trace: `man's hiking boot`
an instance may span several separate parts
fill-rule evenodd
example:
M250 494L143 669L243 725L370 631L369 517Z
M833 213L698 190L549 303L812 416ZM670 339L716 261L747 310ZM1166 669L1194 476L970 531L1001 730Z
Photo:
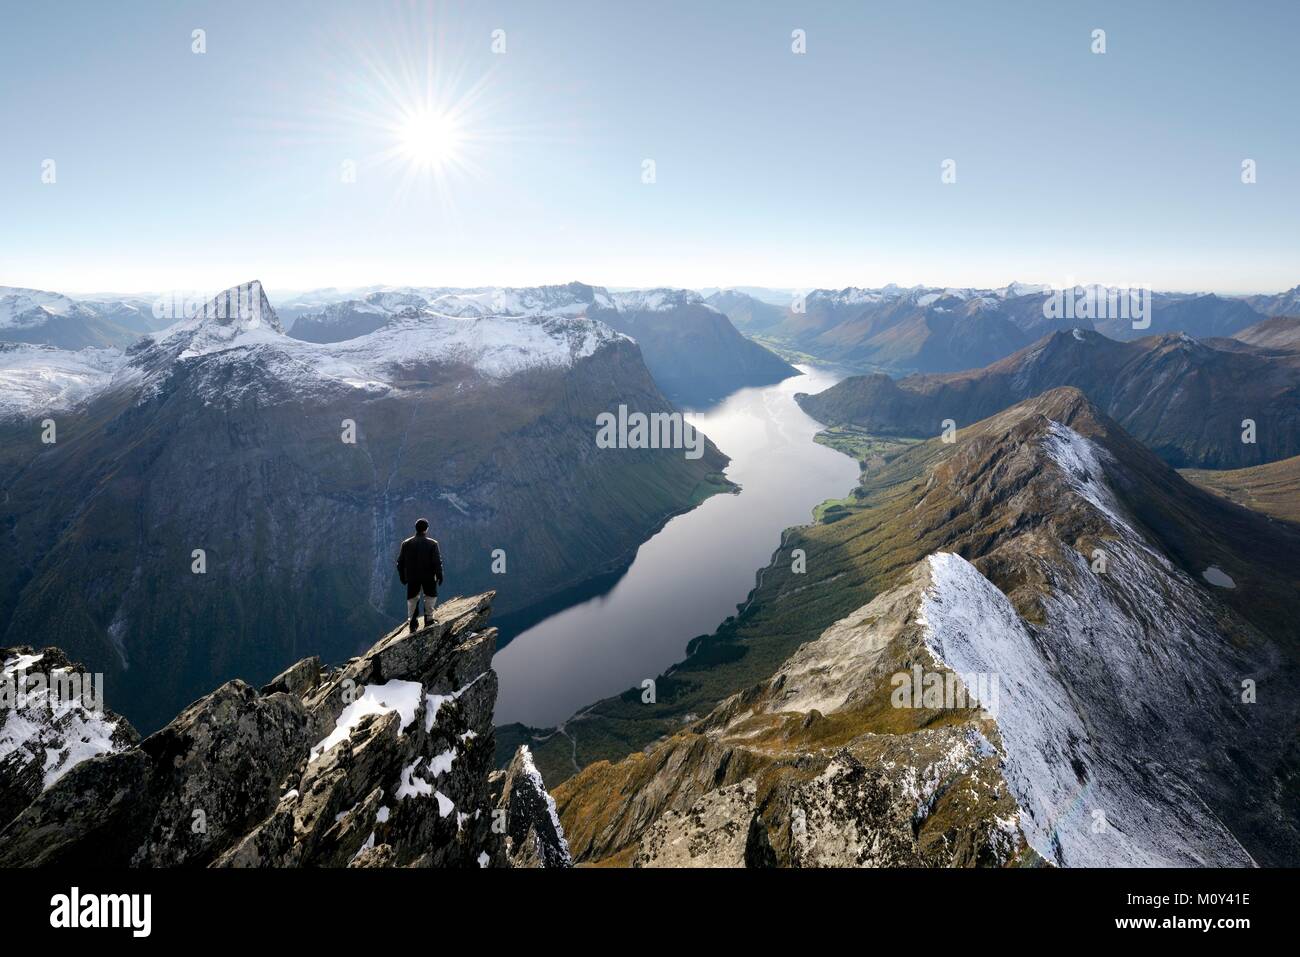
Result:
M432 626L434 620L431 615L426 615L424 619L424 627L427 628Z
M409 632L416 632L418 625L417 616L413 615L409 622Z

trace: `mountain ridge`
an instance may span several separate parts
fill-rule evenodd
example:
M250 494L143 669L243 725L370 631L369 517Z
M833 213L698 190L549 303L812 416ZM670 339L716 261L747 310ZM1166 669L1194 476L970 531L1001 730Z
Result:
M1123 343L1091 331L1054 332L995 364L958 373L915 374L896 380L882 374L847 378L819 395L800 394L795 398L810 415L831 425L851 424L870 432L924 437L937 434L949 420L959 429L1048 388L1078 386L1135 436L1175 466L1242 467L1300 453L1300 362L1288 357L1273 358L1250 352L1223 351L1183 335L1160 335ZM1255 443L1242 442L1244 419L1256 422Z
M789 535L739 618L693 646L686 660L661 676L659 705L643 705L630 694L591 706L557 735L533 737L540 764L555 781L567 773L557 750L580 756L583 769L554 790L577 859L654 863L658 849L676 838L712 847L710 836L680 826L740 806L726 832L751 834L731 863L866 862L866 858L796 842L795 819L816 813L834 835L851 828L861 849L890 833L894 851L875 862L1172 863L1208 850L1223 864L1293 860L1300 843L1281 821L1293 820L1258 783L1282 774L1283 807L1295 801L1296 782L1285 774L1294 752L1296 654L1287 615L1296 583L1258 555L1300 557L1300 536L1191 487L1072 388L1061 388L1019 404L965 431L954 446L932 439L901 454L877 473L864 475L866 497L845 516ZM1035 708L1071 707L1092 731L1074 744L1027 744L1034 736L988 732L965 710L891 708L887 678L921 654L914 643L872 638L887 619L915 637L925 615L883 616L882 607L896 607L922 560L946 552L978 572L984 589L996 587L1010 634L1034 634L1009 661L1040 655L1041 673L1068 689L1058 696L1040 675ZM754 706L788 685L778 677L812 647L799 636L829 641L836 627L855 636L851 646L891 652L868 668L879 680L844 679L856 696L851 706L808 704L789 713ZM1073 833L1053 844L1052 802L1035 805L1027 781L1064 789L1079 775L1112 796L1096 805L1125 837L1103 849L1090 834L1091 814L1068 823ZM914 746L916 773L940 772L940 794L963 794L972 773L983 782L977 804L944 806L932 832L890 831L890 815L928 814L881 760L897 762ZM1164 785L1153 788L1126 755L1157 739L1192 748L1185 757L1157 756ZM980 671L980 631L958 627L974 644L940 642L940 671ZM1155 830L1138 840L1130 817L1140 805L1178 822L1172 843ZM996 821L1007 793L1016 794L1025 843L1003 841ZM1236 699L1242 676L1273 689L1266 709ZM1209 585L1199 573L1213 564L1231 571L1236 590ZM831 656L801 678L835 674L848 660ZM1191 739L1163 726L1164 714L1198 727ZM811 580L791 569L788 555L802 548ZM1055 756L1047 769L1030 767L1039 752ZM1142 707L1176 694L1177 708ZM1019 686L1013 681L1000 700L1004 712ZM706 701L730 681L729 697ZM982 663L1007 679L1015 670ZM1200 691L1187 701L1185 680ZM1096 572L1098 549L1109 563ZM1107 655L1088 650L1106 642Z

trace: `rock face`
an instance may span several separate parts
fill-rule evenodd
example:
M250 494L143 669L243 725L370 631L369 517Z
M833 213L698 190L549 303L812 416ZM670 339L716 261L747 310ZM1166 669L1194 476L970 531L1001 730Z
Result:
M779 556L751 607L783 624L820 611L817 594L866 592L864 604L837 616L774 671L620 762L595 761L554 790L568 839L577 861L798 866L1172 866L1293 864L1300 859L1294 744L1300 719L1293 620L1295 562L1300 560L1300 532L1201 493L1139 445L1075 389L1057 389L965 429L953 445L934 439L903 452L865 485L863 505L797 539L807 551L808 576L779 571ZM1226 568L1238 587L1217 589L1199 575L1209 565Z
M669 809L658 819L641 840L633 861L633 867L683 867L732 868L745 866L747 862L747 847L755 801L756 786L752 778L708 793L683 813Z
M96 755L121 751L139 742L139 735L125 719L103 708L103 689L83 667L68 660L59 648L48 647L38 652L28 646L0 650L0 829L80 762Z
M491 783L496 818L503 820L505 831L505 856L513 867L572 867L572 858L556 810L555 802L547 792L527 746L520 746L504 771L493 772Z
M491 666L496 630L486 626L493 594L449 600L437 609L432 624L412 633L402 624L363 655L336 669L323 669L315 658L297 663L260 690L233 680L191 705L160 731L136 744L126 741L80 760L38 792L0 833L0 866L76 865L158 867L503 866L509 858L509 843L492 829L494 798L489 781L494 745L492 717L497 681ZM530 820L551 801L529 760L522 758L506 795L519 823ZM561 832L533 824L526 832L537 837L536 865L549 866L566 853ZM8 796L27 781L26 765L5 764L0 786Z

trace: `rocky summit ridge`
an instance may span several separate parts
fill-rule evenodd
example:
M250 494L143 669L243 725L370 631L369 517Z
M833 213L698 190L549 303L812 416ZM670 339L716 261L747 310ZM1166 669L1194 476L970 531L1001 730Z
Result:
M403 623L366 652L337 667L323 667L317 657L300 660L259 690L233 679L192 704L161 730L140 741L126 721L107 711L97 716L94 736L68 721L70 711L38 697L23 711L0 707L7 816L0 824L0 866L217 867L411 867L568 866L571 858L549 795L525 748L504 772L493 771L496 629L487 626L493 592L445 601L428 625L412 633ZM6 677L34 687L33 667L70 667L57 648L0 650ZM67 754L80 745L79 759L52 779L7 772L50 763L47 754Z

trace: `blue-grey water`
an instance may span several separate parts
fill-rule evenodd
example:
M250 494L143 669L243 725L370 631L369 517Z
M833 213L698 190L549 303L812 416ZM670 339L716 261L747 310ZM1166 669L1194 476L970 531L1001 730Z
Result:
M495 720L499 725L518 721L540 727L556 725L586 705L654 677L683 657L688 640L711 632L743 602L755 584L757 571L768 564L785 528L811 521L812 508L826 499L844 497L855 485L859 471L853 459L812 441L821 426L792 400L796 392L820 393L842 377L829 370L800 365L804 373L772 386L739 390L714 407L687 415L731 460L726 475L741 487L741 493L716 495L688 513L675 517L640 547L630 568L609 591L549 616L510 641L493 659L500 681Z

